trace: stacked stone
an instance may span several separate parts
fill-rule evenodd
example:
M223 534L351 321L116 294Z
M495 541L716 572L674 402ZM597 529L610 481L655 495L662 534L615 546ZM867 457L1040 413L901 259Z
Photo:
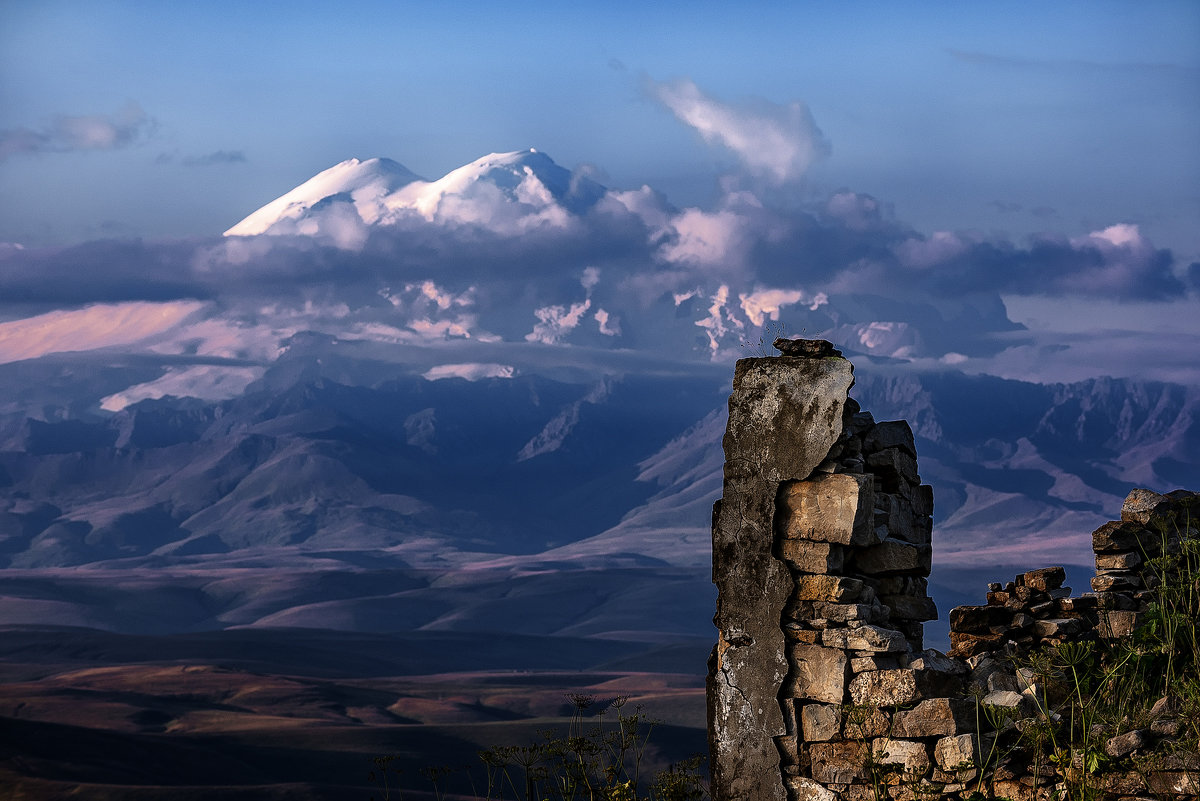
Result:
M871 797L872 764L922 777L934 766L959 764L952 747L961 749L968 739L964 704L951 704L944 696L961 691L964 668L933 652L922 652L922 622L938 615L926 589L931 562L932 488L920 483L912 431L905 421L877 423L852 400L846 399L840 436L809 478L782 483L776 507L775 554L790 570L795 587L783 614L789 670L780 694L787 733L777 739L789 799L821 797L817 787L851 798ZM916 705L893 716L891 710Z
M1127 497L1122 508L1121 520L1107 523L1092 534L1097 575L1090 581L1099 604L1100 635L1107 638L1127 637L1139 625L1157 586L1164 578L1161 557L1178 552L1184 536L1196 537L1200 519L1200 494L1179 490L1163 495L1144 489L1135 489Z
M708 690L713 801L876 801L882 792L892 799L973 797L981 747L1001 735L975 730L978 704L1018 709L1017 719L1035 715L1036 676L1003 658L1070 640L1131 632L1162 573L1156 558L1180 549L1183 537L1200 538L1200 495L1178 491L1164 496L1138 489L1125 501L1121 521L1103 526L1093 535L1098 573L1091 594L1072 599L1061 566L1030 571L1005 584L990 584L986 606L959 607L951 613L951 657L922 649L921 623L937 615L925 583L930 570L932 494L919 480L911 430L904 422L878 423L848 398L853 369L828 342L781 342L781 359L742 359L736 368L726 437L723 497L714 507L713 578L718 588L718 641L710 660ZM1188 757L1143 776L1119 773L1104 777L1103 798L1113 801L1152 792L1175 799L1200 795L1200 760ZM1049 801L1060 778L1047 762L1029 766L1015 752L982 776L994 792L1024 801ZM1148 730L1114 735L1103 747L1110 758L1121 759L1152 740L1179 732L1179 711L1164 697Z
M993 583L988 585L987 604L982 606L959 606L950 612L950 656L966 659L1001 652L1008 656L1027 653L1042 646L1054 646L1090 633L1095 627L1096 597L1071 598L1071 588L1062 586L1065 579L1063 567L1048 567L1020 574L1007 584Z
M794 648L811 645L814 671L819 673L808 692L825 697L815 684L838 682L837 703L845 692L845 652L821 645L819 629L786 625L789 606L818 600L828 605L823 614L848 617L855 602L865 598L863 584L838 577L853 533L867 530L856 523L859 492L868 493L873 487L870 477L819 474L827 478L818 494L829 514L822 538L810 537L787 547L777 539L778 504L784 487L813 476L842 435L845 402L853 380L852 367L827 342L816 342L813 348L783 350L782 358L741 359L736 365L724 446L726 456L722 497L713 508L713 579L717 587L717 644L710 658L707 691L713 801L783 801L794 794L785 788L785 778L798 779L801 768L796 740L797 724L783 690L796 681ZM817 653L829 656L828 664L817 659Z

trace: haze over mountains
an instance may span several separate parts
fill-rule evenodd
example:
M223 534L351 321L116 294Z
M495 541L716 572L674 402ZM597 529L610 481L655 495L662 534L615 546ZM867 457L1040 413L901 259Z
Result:
M1048 341L1009 318L1003 296L1077 294L1165 301L1187 293L1195 279L1130 225L1115 224L1082 237L1040 239L1025 247L976 235L912 232L873 197L838 191L821 208L779 209L732 185L717 209L676 208L649 186L621 192L532 150L488 155L431 182L388 159L342 161L254 212L215 240L95 243L54 251L9 248L0 253L3 321L0 332L0 623L52 623L151 633L243 626L295 626L359 631L476 630L643 639L710 635L709 515L720 490L722 416L735 357L768 354L775 331L833 340L855 362L859 378L852 395L880 419L908 418L917 434L923 479L935 486L935 561L947 571L1088 561L1090 530L1114 515L1129 488L1200 486L1197 385L1159 379L1190 374L1195 359L1146 365L1145 375L1055 382L1019 381L1017 364L1037 360L1042 380L1058 363L1078 369L1077 348ZM1113 348L1149 345L1114 335Z

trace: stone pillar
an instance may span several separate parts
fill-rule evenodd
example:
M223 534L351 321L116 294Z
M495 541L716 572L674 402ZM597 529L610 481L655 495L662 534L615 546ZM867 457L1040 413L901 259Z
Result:
M827 343L815 342L780 349L803 354L741 360L736 363L727 430L723 442L726 457L722 498L713 509L713 580L719 592L714 620L719 638L709 662L708 705L712 798L716 801L784 801L789 797L783 782L780 751L795 739L796 721L785 721L780 701L780 690L790 670L782 625L784 610L795 588L791 572L775 553L776 501L783 483L807 479L826 458L843 432L843 414L853 379L852 365Z

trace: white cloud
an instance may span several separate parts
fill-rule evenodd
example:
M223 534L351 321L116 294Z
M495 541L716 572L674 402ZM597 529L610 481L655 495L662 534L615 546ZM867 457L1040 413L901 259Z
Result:
M539 342L551 345L556 344L572 330L578 326L583 315L591 306L590 299L579 303L572 304L569 308L561 305L548 306L535 309L534 313L539 322L535 324L533 331L524 336L526 341Z
M798 102L782 105L761 101L740 106L724 103L704 94L692 81L682 79L669 82L658 82L647 78L645 85L648 93L669 109L679 120L696 129L707 142L721 144L734 152L751 171L779 183L795 180L802 176L815 161L829 154L830 147L805 104Z
M595 287L599 282L600 270L593 266L588 266L583 271L581 279L581 284L585 290L589 291Z
M425 372L422 376L430 381L451 378L462 378L470 381L474 381L486 378L512 378L515 373L514 366L494 363L473 363L462 363L438 365Z
M938 231L926 238L914 237L905 240L892 249L902 264L914 268L927 268L956 257L967 251L968 244L956 235L946 231Z
M610 316L608 312L603 309L598 309L594 315L594 319L598 322L598 326L600 333L608 336L618 336L621 332L619 321L616 317Z
M156 399L167 396L196 398L211 401L233 398L241 394L250 383L262 377L266 368L256 367L238 367L211 365L202 365L185 368L172 368L156 380L136 385L102 399L101 408L114 412L145 399Z
M464 338L471 338L470 326L474 318L469 316L465 316L461 318L436 320L422 318L411 321L407 326L424 339L429 340L448 339L453 337Z
M801 303L812 312L829 302L824 292L811 295L800 289L791 290L781 289L763 289L750 293L739 293L739 299L742 309L751 323L756 326L762 326L767 318L777 322L780 318L781 307Z
M674 218L671 224L677 236L674 242L663 245L659 252L663 259L672 262L690 262L703 265L727 264L732 260L741 261L740 253L745 219L740 215L732 211L705 212L691 207Z

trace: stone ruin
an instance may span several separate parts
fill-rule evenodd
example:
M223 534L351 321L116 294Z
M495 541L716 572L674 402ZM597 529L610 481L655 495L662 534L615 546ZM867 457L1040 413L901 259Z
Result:
M962 767L978 761L978 749L988 736L978 730L980 704L1031 714L1033 686L1009 658L1072 639L1126 636L1137 626L1148 600L1139 562L1167 542L1150 527L1182 509L1200 520L1200 494L1135 491L1125 503L1122 521L1108 524L1093 534L1097 571L1092 594L1072 598L1061 567L1034 570L988 588L987 605L952 610L950 655L922 648L923 622L938 617L926 588L931 566L932 489L919 481L913 433L906 422L877 422L847 395L854 382L852 365L828 342L779 339L774 345L784 355L737 361L726 434L723 494L713 511L713 580L717 587L717 643L710 658L707 685L711 781L713 801L863 801L880 798L968 798L977 785ZM1200 757L1160 771L1149 780L1119 776L1106 798L1128 798L1151 790L1163 797L1196 798L1200 791ZM1053 777L1029 773L1043 768L1011 760L991 766L987 781L998 797L1050 800ZM1173 709L1163 708L1160 736L1171 736ZM1113 745L1126 754L1144 742Z

